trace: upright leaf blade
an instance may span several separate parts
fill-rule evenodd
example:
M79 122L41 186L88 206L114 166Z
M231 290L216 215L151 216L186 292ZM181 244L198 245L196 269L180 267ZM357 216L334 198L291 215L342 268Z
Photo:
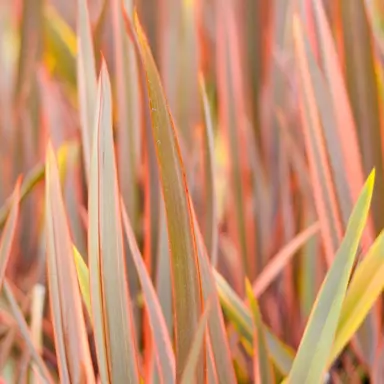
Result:
M250 180L250 173L246 153L246 116L243 83L240 59L241 54L239 49L238 32L233 4L226 2L220 6L220 15L217 19L217 69L218 91L220 96L219 113L220 123L223 129L229 155L231 187L231 196L233 200L232 213L235 219L230 221L230 227L233 231L234 238L241 256L243 272L242 273L253 279L256 273L255 263L254 252L255 246L254 242L255 236L254 220L247 207L252 192Z
M253 294L251 285L248 279L246 281L246 291L251 308L254 325L254 354L253 358L254 370L254 382L260 384L265 383L267 384L274 383L274 379L273 368L269 359L269 353L267 349L266 341L264 332L265 332L262 321L260 309L258 303Z
M323 283L312 310L292 367L288 379L289 383L320 383L330 354L342 306L357 250L367 219L373 191L375 173L373 170L365 184L351 215L345 235L336 255L333 263Z
M115 79L118 124L117 133L119 138L117 146L117 160L119 165L118 174L121 191L127 211L129 217L132 223L135 232L136 234L138 229L139 209L139 191L137 187L140 156L140 141L142 125L142 98L139 81L138 65L133 44L129 39L125 32L123 16L123 8L131 18L132 17L134 1L130 0L111 0L112 25L114 41L115 65Z
M380 230L384 224L384 207L382 196L384 191L383 168L381 120L379 107L380 103L375 65L375 54L373 37L366 8L368 4L363 0L342 1L341 6L343 45L346 73L346 84L353 114L356 124L362 156L362 162L366 173L375 166L377 170L376 190L372 201L373 210L372 214L375 221L376 231Z
M314 92L310 76L305 48L305 43L303 31L300 20L295 15L293 29L296 55L303 95L301 102L301 113L303 121L305 142L309 159L310 173L313 185L313 190L316 208L321 226L326 256L329 265L332 260L342 234L342 230L341 221L338 213L337 204L332 177L323 136Z
M123 224L132 256L141 282L144 298L144 302L146 306L148 314L150 326L152 331L160 375L161 382L170 384L175 382L175 365L174 356L171 343L166 325L156 293L149 275L147 271L134 236L134 233L127 214L123 207L122 214Z
M52 147L48 144L46 159L46 210L48 282L50 294L56 350L58 355L60 380L78 382L85 380L90 383L95 383L83 312L73 257L68 257L73 251L61 190L58 167Z
M197 241L201 273L203 295L205 302L212 299L212 312L209 318L208 322L210 341L212 348L212 354L217 376L220 383L231 383L235 381L235 374L232 363L231 355L224 322L217 291L215 284L212 266L211 266L207 252L200 229L198 225L197 219L192 205L192 210L195 230Z
M122 382L139 383L138 365L129 294L126 277L119 191L117 180L117 173L112 131L112 106L110 82L105 62L103 61L98 87L97 110L94 133L91 165L89 199L89 224L88 241L92 315L94 327L97 354L101 379L102 382Z
M89 179L90 160L91 156L93 129L94 125L97 89L97 79L93 46L88 9L86 0L78 0L78 9L77 28L78 32L77 43L78 50L77 59L77 77L81 125L82 143L84 162L87 179Z
M19 212L20 192L21 183L21 179L19 178L16 184L12 197L12 204L8 218L1 238L0 245L0 292L2 286L8 261L11 253L11 249L14 238Z
M204 338L207 324L211 308L209 300L206 306L199 322L199 325L196 332L189 355L186 366L185 368L180 382L183 384L187 384L193 381L194 373L197 367L197 366L203 345Z
M169 110L156 66L145 36L136 14L134 18L140 55L145 70L149 97L152 128L157 157L166 213L171 256L173 291L173 301L175 317L176 357L176 379L179 379L184 369L193 340L193 336L197 329L202 307L201 288L199 265L187 183L176 132L171 114ZM197 378L200 383L203 379L203 364L199 364Z
M384 272L384 232L381 233L358 266L349 286L343 305L331 354L330 362L334 361L342 350L359 328L368 314L370 310L384 289L384 281L382 277Z
M214 173L215 167L213 150L214 152L213 122L211 109L208 98L204 79L201 74L199 78L200 84L200 93L204 114L205 125L204 130L204 173L205 181L204 181L206 208L206 216L204 229L205 241L209 255L211 256L212 264L215 265L217 261L217 249L218 233L217 212L216 189Z
M336 48L333 39L331 30L326 17L323 2L316 0L313 4L314 13L318 29L319 43L319 50L326 79L329 85L332 102L334 106L335 117L337 130L340 141L346 177L348 182L350 192L351 200L356 202L364 182L364 177L361 154L358 141L356 127L345 84L340 64L338 60ZM368 221L367 226L368 230L364 234L363 241L367 246L373 242L373 234L370 221Z
M73 246L73 251L76 269L77 275L78 280L82 297L84 302L89 316L92 317L91 304L90 294L89 279L89 272L88 268L83 259L81 255L75 246Z

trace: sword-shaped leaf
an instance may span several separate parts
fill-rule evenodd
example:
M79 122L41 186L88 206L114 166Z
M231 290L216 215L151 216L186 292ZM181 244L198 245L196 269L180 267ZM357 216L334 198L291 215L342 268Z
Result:
M176 131L161 83L159 74L145 35L135 12L135 38L137 42L141 60L145 70L148 90L152 128L166 213L170 247L173 290L173 300L175 323L176 353L176 379L179 380L184 370L202 310L202 295L198 257L187 183ZM202 382L204 373L203 369L204 365L202 361L198 366L196 376L198 381ZM125 20L130 29L129 21L126 16Z
M89 225L88 240L91 300L92 319L94 328L96 348L101 382L139 383L138 366L129 292L126 275L121 217L120 196L117 179L116 159L114 149L112 126L112 110L111 87L105 62L103 61L98 87L97 104L91 164L89 191Z
M79 288L76 276L76 270L73 258L68 256L74 253L61 190L58 166L51 144L48 144L46 159L46 175L45 179L46 193L46 228L48 281L56 349L58 358L60 379L64 382L79 382L85 379L88 384L95 382L83 313Z
M333 263L321 287L311 313L294 361L293 365L288 378L288 383L308 383L312 384L321 382L329 357L337 328L342 307L358 246L365 226L371 201L374 183L375 171L372 171L366 182L353 210L342 242L337 252Z

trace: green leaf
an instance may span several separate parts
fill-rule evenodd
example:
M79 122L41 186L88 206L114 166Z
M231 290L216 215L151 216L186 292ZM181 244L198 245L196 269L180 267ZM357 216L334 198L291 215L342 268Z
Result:
M89 271L87 266L82 256L79 252L75 246L73 246L73 251L76 269L78 282L80 287L81 294L87 310L89 316L92 317L91 306L90 290L89 279Z
M176 354L176 377L178 381L185 367L189 351L193 341L193 337L197 329L202 307L199 265L189 198L187 183L176 132L161 84L160 77L158 72L146 38L138 20L137 14L135 14L135 24L140 55L146 75L153 135L155 145L166 212L171 258L171 265L173 288L173 298L175 322ZM198 382L203 382L203 364L199 364L197 378Z
M384 232L381 233L358 266L350 284L344 301L331 354L330 362L334 361L362 324L375 302L380 296L384 289L384 281L383 277L384 269Z
M139 383L138 365L129 292L126 275L121 217L120 196L117 179L117 173L112 130L112 103L110 82L105 62L103 61L98 87L97 104L97 114L94 131L89 190L89 199L88 238L90 283L92 318L94 328L96 348L100 373L101 382L122 382Z
M264 384L274 383L275 382L272 364L269 359L269 354L266 343L265 334L260 309L257 301L254 296L251 285L248 279L246 279L246 291L252 313L254 328L254 339L253 341L254 345L253 349L254 351L253 361L254 365L254 379L255 383Z
M57 162L51 145L49 142L46 157L46 175L45 179L46 193L45 205L46 211L46 229L48 284L50 294L56 350L60 361L59 368L60 380L65 382L70 381L78 382L84 380L90 383L95 382L83 313L73 257L67 257L73 253L72 243L63 200Z
M215 269L214 273L217 289L221 304L229 319L239 333L240 332L241 340L246 348L251 354L253 342L253 330L252 317L244 303L220 274ZM280 341L272 332L268 327L264 325L267 346L268 346L269 353L274 363L283 374L287 375L291 367L294 357L294 350Z
M47 64L55 74L59 75L62 78L72 87L76 87L76 57L77 51L76 37L73 30L70 27L61 17L52 4L47 3L44 7L44 25L45 55Z
M384 206L382 197L384 193L384 172L383 167L382 124L381 107L382 101L379 94L378 76L380 69L376 68L376 56L377 50L375 44L367 8L368 4L362 0L357 0L353 2L343 0L340 5L341 11L341 18L340 22L342 30L341 34L343 53L346 85L359 141L363 167L366 175L374 166L376 171L375 189L372 200L372 216L375 227L375 231L372 236L377 234L384 226ZM375 360L378 346L378 318L373 310L358 330L356 341L365 362L372 366Z
M307 383L313 384L321 382L331 350L340 315L341 310L360 239L362 235L367 218L372 196L375 174L374 169L366 182L351 215L345 235L335 257L333 264L328 272L320 290L310 316L288 378L289 383Z

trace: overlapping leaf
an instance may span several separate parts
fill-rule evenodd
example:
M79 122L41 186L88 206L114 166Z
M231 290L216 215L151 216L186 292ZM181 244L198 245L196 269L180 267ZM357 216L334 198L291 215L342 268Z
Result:
M68 257L73 251L61 190L58 167L51 145L49 144L47 149L46 162L46 230L48 282L53 319L55 341L59 362L60 380L79 382L83 380L90 383L94 383L94 374L92 368L91 359L81 302L81 298L76 276L76 271L73 257Z
M357 250L367 219L372 196L375 173L372 171L352 212L345 235L336 255L333 263L323 283L312 310L292 367L288 379L289 383L320 383L328 360L338 323L347 287Z
M140 280L143 292L145 305L147 309L149 321L153 336L161 382L166 383L175 383L175 361L171 342L167 328L155 290L147 271L134 236L133 230L126 212L123 208L122 214L123 216L123 224L132 255Z

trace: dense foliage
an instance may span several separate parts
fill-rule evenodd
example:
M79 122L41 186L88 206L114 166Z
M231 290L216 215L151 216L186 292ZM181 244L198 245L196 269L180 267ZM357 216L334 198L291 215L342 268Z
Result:
M0 0L0 382L12 383L329 383L381 383L384 376L384 353L382 292L384 288L384 109L383 78L384 60L384 8L379 0L79 0Z

